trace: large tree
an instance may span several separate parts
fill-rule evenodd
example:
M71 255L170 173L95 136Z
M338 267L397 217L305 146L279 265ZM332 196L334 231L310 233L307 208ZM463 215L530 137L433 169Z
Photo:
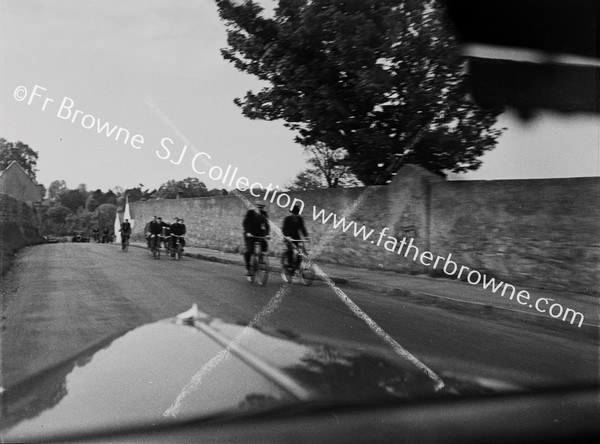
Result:
M501 130L494 127L499 110L480 110L468 97L468 75L454 39L447 26L440 5L434 0L280 0L273 14L267 15L258 3L251 0L216 0L221 18L227 23L228 47L222 50L222 55L239 69L265 82L265 87L258 92L248 91L244 99L234 99L247 117L254 119L283 120L288 127L297 132L297 141L306 147L320 143L332 150L346 150L346 165L366 184L385 183L405 163L417 163L434 172L459 172L480 167L480 155L494 147Z
M27 173L32 179L36 179L36 168L38 156L38 152L35 151L26 144L22 143L21 141L13 142L8 142L5 138L0 138L0 171L4 170L12 161L16 161Z

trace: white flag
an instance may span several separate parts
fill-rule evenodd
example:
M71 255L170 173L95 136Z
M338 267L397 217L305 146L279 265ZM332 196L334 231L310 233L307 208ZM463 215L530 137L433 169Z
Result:
M121 243L121 237L120 230L121 226L120 224L118 212L115 217L114 227L115 241L117 243Z

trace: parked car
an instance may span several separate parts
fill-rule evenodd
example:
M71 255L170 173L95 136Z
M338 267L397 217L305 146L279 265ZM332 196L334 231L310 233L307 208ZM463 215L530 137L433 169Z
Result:
M72 242L89 242L90 240L89 236L83 231L75 231L72 238Z
M57 243L59 242L59 238L55 235L51 235L53 234L44 236L45 239L47 243Z

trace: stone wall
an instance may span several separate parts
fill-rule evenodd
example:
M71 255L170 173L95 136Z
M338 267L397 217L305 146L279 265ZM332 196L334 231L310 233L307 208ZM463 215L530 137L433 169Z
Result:
M447 182L433 187L431 195L431 249L439 254L452 253L458 260L474 269L484 270L512 283L537 287L595 294L599 292L600 259L600 178L573 178L564 179Z
M146 224L156 215L162 217L165 222L172 223L174 217L184 218L188 232L186 236L188 244L198 246L230 252L237 251L240 247L242 239L241 232L241 222L246 210L241 199L231 195L214 197L187 199L158 200L145 202L136 202L131 204L131 215L135 222L132 235L134 240L143 239L143 230Z
M10 258L15 251L24 246L42 242L43 240L40 235L39 230L39 221L34 209L25 203L4 194L0 194L0 276L4 273L8 267Z
M505 279L512 284L585 293L598 294L600 270L600 178L459 182L449 182L416 166L407 166L400 171L394 182L387 186L290 192L291 199L298 199L304 203L303 214L318 260L360 267L391 270L407 273L433 273L432 269L383 247L387 236L410 239L420 251L429 250L435 255L451 254L461 264ZM175 217L184 217L188 230L188 242L192 245L230 252L242 252L242 220L247 210L241 198L230 195L204 198L137 202L131 205L132 216L136 221L133 238L142 239L144 226L155 213L170 222ZM284 217L289 214L289 206L282 208L275 202L267 202L271 223L280 228ZM356 222L344 233L342 224L335 230L331 219L324 225L321 217L314 218L323 209L326 217L332 212L338 220L347 212L346 223ZM278 253L282 248L281 240L273 228L271 251ZM354 235L364 224L366 233L374 231L365 241L362 234ZM386 228L382 243L378 244L379 232ZM254 197L244 194L253 202Z

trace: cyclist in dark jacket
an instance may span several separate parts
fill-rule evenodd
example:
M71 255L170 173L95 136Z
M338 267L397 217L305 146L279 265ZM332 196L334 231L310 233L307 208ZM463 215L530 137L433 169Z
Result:
M268 213L264 209L265 205L263 201L255 201L255 208L248 211L245 216L243 222L244 237L246 249L244 256L247 273L249 277L250 259L254 246L255 237L267 237L270 232L268 217ZM261 248L263 252L266 252L268 248L267 239L261 239Z
M125 249L127 240L131 237L131 234L132 230L131 225L128 219L124 219L126 220L121 224L121 228L120 229L121 235L122 249Z
M132 231L131 224L127 218L121 225L121 229L120 229L122 236L130 236Z
M162 219L155 216L154 216L153 220L149 223L148 230L151 235L161 235L162 233L162 229L163 225L162 223Z
M170 234L175 236L183 236L186 232L186 228L181 219L175 217L175 221L170 227ZM176 240L174 236L172 236L171 240L171 244L174 249ZM185 245L184 238L182 237L180 239L182 250Z
M153 220L149 223L148 227L149 237L149 245L151 248L157 246L159 241L162 234L163 225L162 223L162 219L154 216Z
M287 249L288 264L291 264L293 259L293 251L292 242L288 238L294 239L294 243L298 245L304 250L301 240L303 236L308 239L308 233L305 227L304 221L300 214L300 209L298 206L294 206L291 211L292 214L283 219L282 233L286 237L285 242Z

